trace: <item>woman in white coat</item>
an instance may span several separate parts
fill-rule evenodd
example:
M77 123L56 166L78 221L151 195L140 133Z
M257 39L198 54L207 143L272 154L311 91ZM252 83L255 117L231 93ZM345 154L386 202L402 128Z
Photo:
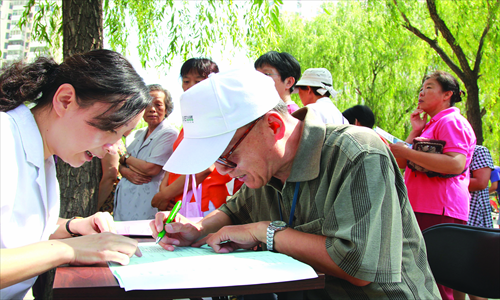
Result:
M118 53L107 50L95 50L82 54L78 54L68 58L59 65L52 59L40 57L32 64L16 63L4 70L0 77L0 169L1 173L0 264L0 299L22 299L40 274L61 264L91 264L108 261L126 264L134 253L140 254L135 240L114 234L113 218L107 213L98 213L87 218L59 219L59 188L53 156L57 156L74 167L78 167L95 156L102 157L108 153L115 154L117 141L136 126L151 99L143 81L126 59ZM35 104L32 109L28 109L24 102L31 102Z

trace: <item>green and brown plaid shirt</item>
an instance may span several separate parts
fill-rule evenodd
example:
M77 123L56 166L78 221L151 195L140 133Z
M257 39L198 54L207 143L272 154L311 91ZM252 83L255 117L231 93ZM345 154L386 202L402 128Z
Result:
M306 299L440 299L440 295L428 264L424 241L408 199L404 182L394 158L388 148L371 129L346 125L325 125L305 108L296 112L295 116L305 115L303 133L290 175L284 185L275 177L265 186L258 189L250 189L245 186L220 209L230 217L235 225L280 219L278 192L283 200L281 204L284 221L288 222L296 182L300 182L300 189L292 226L295 230L327 237L325 246L332 260L349 275L372 283L364 287L358 287L332 276L326 276L326 289L305 291Z

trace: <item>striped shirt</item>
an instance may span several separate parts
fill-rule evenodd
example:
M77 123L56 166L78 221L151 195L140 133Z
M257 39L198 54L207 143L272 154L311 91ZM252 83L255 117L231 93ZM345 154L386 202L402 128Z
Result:
M364 287L357 287L344 280L331 276L326 276L326 287L322 290L305 291L305 299L340 299L353 298L376 299L439 299L439 293L426 258L425 244L407 197L405 185L396 163L389 149L372 130L358 126L342 125L324 125L313 113L307 112L304 121L304 127L299 147L294 160L291 173L284 185L274 177L267 185L258 189L250 189L245 186L220 209L228 215L234 224L239 224L280 219L279 204L282 209L284 221L288 221L296 182L300 182L300 189L292 226L295 230L327 237L325 247L332 260L349 275L372 283ZM284 202L279 203L278 192Z

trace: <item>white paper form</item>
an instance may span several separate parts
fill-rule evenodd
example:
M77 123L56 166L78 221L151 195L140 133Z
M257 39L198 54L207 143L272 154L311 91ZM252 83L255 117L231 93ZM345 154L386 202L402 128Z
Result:
M206 245L200 248L188 247L177 247L174 252L168 251L153 243L139 243L143 257L133 256L128 266L123 266L113 263L109 263L110 270L117 279L121 287L127 291L132 290L171 289L214 287L271 283L316 278L318 274L308 265L283 254L266 251L251 251L239 250L231 253L223 254L216 253Z
M115 227L118 234L122 235L143 236L147 236L152 237L152 232L149 224L153 219L149 220L145 220L123 221L114 221ZM201 220L203 218L188 218L191 222L195 223Z
M117 233L123 235L146 236L152 236L152 231L149 224L152 220L137 220L133 221L116 221L114 222Z

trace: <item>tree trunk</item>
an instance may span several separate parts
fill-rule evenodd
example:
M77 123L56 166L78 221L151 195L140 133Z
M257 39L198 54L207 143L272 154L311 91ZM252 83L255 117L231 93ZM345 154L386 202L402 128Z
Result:
M63 0L62 6L63 16L63 54L65 58L76 53L81 53L96 49L101 49L103 45L103 0Z
M477 140L477 145L482 145L483 143L482 121L481 117L479 101L479 96L478 79L472 79L470 80L464 80L464 84L467 92L467 100L466 104L467 118L471 125L475 133Z
M60 185L61 203L60 217L65 218L70 218L74 216L80 216L85 217L93 214L97 211L98 193L98 187L102 174L101 163L98 158L94 158L91 162L83 164L80 168L73 168L61 160L63 159L58 159L56 164L57 176ZM63 54L65 58L74 54L102 48L103 42L103 19L102 0L62 0L63 20ZM52 289L55 272L55 268L39 276L33 288L33 294L36 299L53 299L53 294Z
M101 160L95 157L92 161L84 164L78 168L74 168L59 159L56 165L57 175L60 187L61 197L61 206L60 217L65 218L70 218L74 216L78 216L87 217L97 212L98 188L100 180L102 176Z

